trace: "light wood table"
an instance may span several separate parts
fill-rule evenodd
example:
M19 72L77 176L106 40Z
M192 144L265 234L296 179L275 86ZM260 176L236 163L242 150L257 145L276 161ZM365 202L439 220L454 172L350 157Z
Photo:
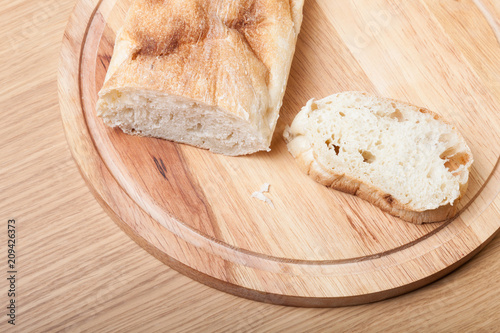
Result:
M94 198L81 177L68 149L63 130L59 111L56 79L60 47L64 29L75 0L54 0L38 1L16 0L2 3L0 14L2 47L0 51L0 79L2 116L0 158L0 197L2 272L0 287L1 315L0 331L130 331L147 332L151 331L304 332L324 331L487 332L500 331L500 238L496 237L487 247L468 263L443 279L409 294L377 303L344 308L318 309L283 307L243 299L209 288L180 274L161 263L138 246L119 229ZM8 284L7 277L7 220L16 219L16 271L16 326L7 324Z

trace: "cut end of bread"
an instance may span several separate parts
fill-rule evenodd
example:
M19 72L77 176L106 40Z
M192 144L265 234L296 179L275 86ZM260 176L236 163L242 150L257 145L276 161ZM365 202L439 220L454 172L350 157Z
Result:
M245 0L215 1L181 0L161 1L135 0L130 8L123 25L118 32L107 74L97 102L97 113L107 125L120 128L127 133L160 138L208 149L213 152L228 155L244 155L269 149L279 114L302 20L303 0L283 1L249 1Z
M267 141L249 122L228 113L218 107L212 106L184 97L171 95L154 91L121 89L102 92L97 105L97 113L107 126L121 128L126 134L155 137L187 144L201 148L208 149L212 152L231 156L244 155L263 150L269 150Z
M289 150L304 170L322 184L360 196L392 214L412 222L432 222L447 219L456 213L456 204L466 190L470 168L473 162L472 154L464 139L454 127L429 110L394 100L382 98L359 92L346 92L330 96L321 100L311 100L299 113L284 134Z

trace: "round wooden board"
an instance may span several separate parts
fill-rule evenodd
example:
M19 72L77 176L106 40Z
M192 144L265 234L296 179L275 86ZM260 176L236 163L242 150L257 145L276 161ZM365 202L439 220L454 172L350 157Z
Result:
M492 13L500 13L499 7L485 0L480 10L472 1L452 1L416 0L397 5L391 0L349 1L308 0L304 8L304 21L271 151L240 157L219 156L200 149L156 139L127 136L119 130L106 128L95 114L95 103L112 53L115 35L130 5L130 0L81 0L75 7L64 36L59 75L59 91L62 116L70 148L82 174L97 198L124 231L146 250L175 269L203 283L236 295L272 303L303 306L342 306L375 301L401 294L422 286L450 272L480 250L500 229L500 172L497 166L500 154L500 113L496 112L500 99L500 46L490 25ZM468 142L475 157L469 188L458 218L441 223L414 225L389 216L361 199L323 187L300 172L286 148L280 133L310 97L322 97L342 90L363 90L424 106L436 111L455 123ZM264 183L271 183L269 195L274 207L250 197Z

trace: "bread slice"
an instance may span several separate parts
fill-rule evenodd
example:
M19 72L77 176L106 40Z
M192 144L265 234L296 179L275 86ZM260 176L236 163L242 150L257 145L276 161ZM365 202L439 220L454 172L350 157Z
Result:
M457 202L465 192L468 184L469 170L473 162L473 157L470 149L456 128L431 111L399 101L374 96L360 92L345 92L330 96L320 100L310 100L295 118L291 126L286 128L284 135L289 150L303 170L319 183L360 197L372 203L391 214L413 223L435 222L451 218L457 213Z
M120 127L125 133L157 137L209 149L214 152L229 155L241 155L263 150L268 150L278 117L302 20L303 0L180 0L160 1L136 0L128 12L123 28L117 35L113 56L97 104L97 113L109 127Z

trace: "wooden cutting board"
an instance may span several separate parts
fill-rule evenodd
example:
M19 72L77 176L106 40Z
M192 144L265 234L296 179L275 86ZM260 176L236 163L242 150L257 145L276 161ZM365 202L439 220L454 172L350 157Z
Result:
M230 293L266 302L304 306L340 306L370 302L398 295L429 283L450 272L480 250L500 229L500 172L498 166L500 146L500 47L495 35L500 9L493 1L414 0L410 1L374 0L305 1L303 26L299 39L281 114L269 153L264 152L242 157L226 157L188 146L156 139L127 136L119 130L106 128L95 114L95 102L111 57L115 36L130 5L130 0L81 0L75 8L64 36L59 76L59 91L62 116L70 148L83 176L96 197L123 230L147 251L175 269L201 282ZM441 223L414 225L390 216L361 199L323 187L301 173L287 150L281 134L307 99L323 97L343 90L361 90L414 103L436 111L456 124L467 140L475 157L469 188L458 218ZM268 195L275 208L250 196L265 183L271 184Z

